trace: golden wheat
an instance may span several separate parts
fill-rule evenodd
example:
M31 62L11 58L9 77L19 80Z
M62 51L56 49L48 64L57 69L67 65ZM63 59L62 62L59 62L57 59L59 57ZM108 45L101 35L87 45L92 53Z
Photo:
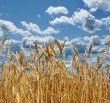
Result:
M36 46L36 52L33 57L32 50L31 48L30 53L30 57L29 59L34 61L34 63L33 64L25 58L23 50L22 52L12 55L9 48L8 53L10 57L10 61L9 61L3 65L3 69L1 78L0 83L0 103L110 103L110 91L109 93L110 87L110 71L107 71L107 74L103 69L102 62L100 56L97 57L97 64L99 65L93 68L93 66L89 66L87 56L83 59L85 59L85 63L83 64L80 63L80 56L77 50L74 48L75 55L73 56L72 65L70 68L75 68L69 75L67 71L67 69L64 58L60 61L56 56L56 51L54 45L55 44L50 45L46 45L46 47L44 48L38 47L37 43ZM59 48L61 55L64 51L62 45L56 38L55 41ZM97 73L97 69L101 68L101 73ZM92 47L90 45L90 49L88 53L90 54L91 52ZM107 50L106 49L104 54L106 55ZM75 73L75 69L78 71L76 72ZM43 53L40 55L41 51Z

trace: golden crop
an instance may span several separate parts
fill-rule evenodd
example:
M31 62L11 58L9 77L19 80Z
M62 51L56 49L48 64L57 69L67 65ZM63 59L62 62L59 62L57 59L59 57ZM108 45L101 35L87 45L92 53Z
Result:
M103 62L102 62L100 57L98 55L97 60L97 67L89 66L87 57L83 58L85 59L84 65L80 63L80 56L77 50L73 47L75 54L73 57L71 68L71 73L68 73L67 70L65 62L63 57L60 61L57 57L56 59L56 54L55 45L57 45L61 54L63 53L63 45L57 40L59 39L55 39L55 44L50 45L46 45L46 46L47 47L43 48L38 47L38 42L36 42L36 52L32 54L32 50L30 50L30 58L29 58L33 63L29 62L25 56L23 50L19 53L13 54L10 53L10 47L9 45L8 53L8 57L9 61L3 65L0 82L0 103L110 103L110 70L109 72L110 67L108 63L107 69L108 68L106 73L103 69ZM103 57L103 61L105 60L108 52L108 48L107 50L106 48ZM90 55L92 48L92 43L89 48L88 54ZM4 37L1 46L3 46L6 39L5 38L7 37ZM43 52L41 56L39 52ZM76 73L73 71L77 71Z

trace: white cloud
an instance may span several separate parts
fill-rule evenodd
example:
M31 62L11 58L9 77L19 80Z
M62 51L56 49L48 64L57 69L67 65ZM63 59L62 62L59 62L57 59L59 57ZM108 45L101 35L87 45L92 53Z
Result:
M83 38L80 38L79 37L72 39L71 42L74 47L77 48L80 53L84 53L86 49L86 45L83 40Z
M93 45L100 45L101 43L101 38L97 35L95 35L90 37L86 36L84 38L84 42L88 44L91 43L93 43Z
M79 25L78 24L82 26L83 30L88 31L86 32L92 33L100 29L98 28L100 27L102 23L101 20L99 20L97 19L86 10L82 9L79 10L81 11L76 11L73 16L73 19L75 23L75 24Z
M83 39L84 38L78 37L73 39L70 41L74 44L83 44Z
M10 21L0 20L0 27L4 30L6 30L12 32L16 32L17 31L17 27L11 22Z
M102 44L105 45L110 45L110 35L106 35L102 40Z
M79 52L81 54L85 52L85 50L88 50L88 46L90 45L90 41L91 42L94 44L92 50L92 54L90 55L95 55L103 53L105 48L106 48L106 45L110 45L110 40L109 36L110 38L109 34L107 37L107 35L104 37L96 35L92 36L79 37L69 40L67 40L67 41L64 48L65 55L66 59L71 57L72 59L73 53L72 47L73 49L73 47L77 48L77 49ZM33 36L29 37L24 37L22 40L23 47L25 47L29 48L30 46L33 47L35 46L35 42L37 39L39 46L43 47L47 44L45 43L51 44L49 43L54 43L54 38L53 36L49 36L39 37L40 36L34 37L36 36ZM57 54L58 57L59 55L59 50L57 46L55 46ZM64 43L64 40L60 40L59 39L60 43ZM106 42L107 40L107 44Z
M59 24L69 24L74 25L74 21L73 18L69 17L71 18L65 16L62 16L58 18L57 16L54 20L50 21L50 24L54 25Z
M22 48L21 47L21 41L13 40L15 39L9 39L11 40L6 40L5 45L6 52L8 48L7 45L11 45L10 51L13 53L20 52Z
M87 11L88 10L80 9L80 11L76 11L73 16L74 23L77 25L81 25L82 29L90 33L94 33L96 31L101 30L100 27L102 27L102 26L109 30L110 32L110 17L109 16L101 19L96 19L95 16L94 16Z
M110 0L83 0L83 1L90 9L90 11L94 12L98 9L106 11L110 11Z
M91 42L92 44L93 42L92 53L94 54L103 53L106 47L108 46L109 48L110 44L110 35L106 35L103 37L104 36L93 35L95 36L91 36L79 37L81 38L78 37L71 40L71 45L72 43L74 47L75 46L78 50L80 53L84 53L86 49L87 51L88 49L88 48Z
M46 43L50 43L54 41L54 38L52 36L48 36L40 37L39 36L35 37L36 36L33 36L29 37L25 37L22 39L22 43L24 47L31 47L29 46L34 47L35 45L35 41L37 40L38 41L39 45L44 46Z
M97 19L91 14L86 10L82 9L79 10L75 12L74 13L71 17L63 16L62 16L58 18L58 17L51 21L50 20L50 24L54 25L59 24L69 24L75 26L75 25L82 28L84 30L90 33L93 33L98 30L101 30L99 29L102 24L102 21L98 19Z
M28 31L24 31L23 29L19 29L14 33L21 34L23 36L31 36L31 33Z
M31 47L35 46L34 41L36 40L35 37L31 36L32 37L25 37L22 39L22 43L23 47L28 47L28 49L31 45Z
M21 24L28 30L39 34L44 35L57 34L59 33L59 31L54 29L55 28L49 27L48 26L45 30L41 30L38 25L31 23L29 23L29 24L24 21L22 21Z
M20 44L22 42L17 40L11 39L10 40L6 40L5 45L9 45L16 44Z
M77 22L83 23L84 22L87 17L88 19L89 14L93 19L95 17L91 15L87 10L81 9L77 11L75 11L73 16L74 22L79 23Z
M105 18L100 19L102 20L102 25L106 27L106 30L107 28L110 32L110 16L109 16Z
M3 34L3 32L1 28L0 29L0 38Z
M109 25L110 27L110 16L109 16L105 18L102 18L103 24L107 26Z
M92 48L92 52L93 54L97 54L100 47L101 46L93 46Z
M69 37L67 35L66 37L65 35L64 40L69 41Z
M31 23L29 23L29 24L24 21L21 22L22 26L24 26L27 30L35 32L40 33L40 29L38 25Z
M41 34L45 34L43 35L47 34L49 35L52 34L58 34L59 32L60 31L53 29L55 28L50 27L46 27L48 28L42 31L41 30Z
M13 34L19 34L23 36L28 36L32 34L28 31L25 31L22 29L17 28L12 22L3 20L0 20L0 26L2 33L4 31L11 32Z
M64 6L59 7L55 7L51 6L46 10L46 13L50 14L48 15L56 14L54 15L61 14L68 14L68 12L67 8L63 7Z

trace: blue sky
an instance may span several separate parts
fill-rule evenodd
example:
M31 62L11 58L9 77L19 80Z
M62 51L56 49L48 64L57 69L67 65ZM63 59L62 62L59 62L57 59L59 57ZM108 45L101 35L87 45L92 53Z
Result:
M33 47L35 46L35 41L38 40L40 46L44 46L46 43L50 43L54 42L54 37L57 37L61 43L64 43L64 37L67 41L65 45L65 52L66 56L70 59L71 56L71 59L73 54L72 47L76 47L81 54L86 53L84 52L88 50L88 46L91 42L93 44L92 53L93 54L92 59L89 60L92 62L97 61L96 55L99 54L103 55L102 54L104 51L106 47L110 48L110 0L0 0L0 40L2 39L6 31L7 33L8 31L8 39L5 44L5 45L10 44L12 45L12 50L15 52L19 50L23 49L26 55L29 55L29 51L28 51L30 46ZM109 54L109 59L110 57L110 52Z
M99 1L104 5L95 6L94 7L94 3L90 2L88 1L90 0L0 0L0 20L8 21L12 23L18 28L20 28L24 30L25 26L24 28L21 24L22 20L23 21L28 24L31 23L38 25L41 30L45 30L47 27L51 27L56 30L60 32L53 35L56 36L61 39L62 39L66 36L70 37L68 38L73 38L79 36L94 35L96 34L100 36L101 35L109 35L109 29L110 24L108 19L108 22L106 18L106 22L108 23L104 24L102 23L102 19L110 16L110 4L109 6L110 2L109 0L105 0L105 3L103 3L103 0L96 0L95 1L97 4L98 5ZM86 14L91 15L90 18L92 18L92 20L87 18L89 18L89 17L85 17L89 22L88 24L88 21L82 21L85 22L85 23L79 22L76 20L74 20L75 24L73 26L71 23L65 22L64 21L56 24L50 24L50 20L51 21L55 20L55 18L59 18L63 16L64 16L70 19L72 16L73 14L73 18L75 16L74 14L75 12L79 13L81 10L81 9L86 11ZM59 12L60 13L54 14L56 13L50 14L45 11L50 7L54 7L54 9L60 7L66 8L65 9L69 12L67 13L61 13L60 9ZM15 36L15 37L12 36L14 35L10 35L10 38L17 38L21 37L22 36L17 33ZM101 24L100 24L92 25L95 21L95 19L98 19L98 23L101 22ZM32 31L32 35L39 35L39 33L33 32ZM104 6L105 4L105 8L104 8L100 6ZM87 23L86 27L83 27L86 25L84 24ZM91 31L90 27L90 25L92 29ZM11 32L10 32L10 34L14 34ZM97 7L97 10L93 10L96 9ZM80 17L78 20L81 19ZM89 28L87 27L88 25L89 27ZM2 29L4 28L2 27L1 27ZM84 13L83 11L82 13ZM98 27L96 26L98 25ZM106 27L107 25L107 29ZM90 6L91 5L93 6ZM109 8L106 8L107 7ZM84 19L84 16L83 17ZM29 28L28 29L29 31Z

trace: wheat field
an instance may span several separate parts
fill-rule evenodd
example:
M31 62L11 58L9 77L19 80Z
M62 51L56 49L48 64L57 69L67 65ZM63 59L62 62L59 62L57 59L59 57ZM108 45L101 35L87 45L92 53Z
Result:
M71 73L68 73L63 55L63 51L65 42L62 45L55 37L54 44L47 45L43 48L42 48L38 46L38 42L36 41L35 47L36 51L34 54L30 48L30 57L28 60L25 56L24 52L22 51L19 53L14 54L10 53L10 46L9 44L7 55L7 62L3 65L1 73L0 86L0 103L110 103L110 70L109 72L110 67L108 63L107 67L107 71L105 71L103 67L103 63L104 63L108 53L108 48L106 48L101 59L99 55L97 58L97 65L98 66L94 67L88 63L88 55L91 55L92 48L93 44L90 44L87 55L84 59L83 65L80 61L80 56L78 52L75 48L73 48L74 52L73 58L71 62ZM56 50L55 46L59 47L59 51L61 56L60 61L56 56ZM2 49L6 40L7 36L7 34L2 41L0 45L0 51L2 51Z

